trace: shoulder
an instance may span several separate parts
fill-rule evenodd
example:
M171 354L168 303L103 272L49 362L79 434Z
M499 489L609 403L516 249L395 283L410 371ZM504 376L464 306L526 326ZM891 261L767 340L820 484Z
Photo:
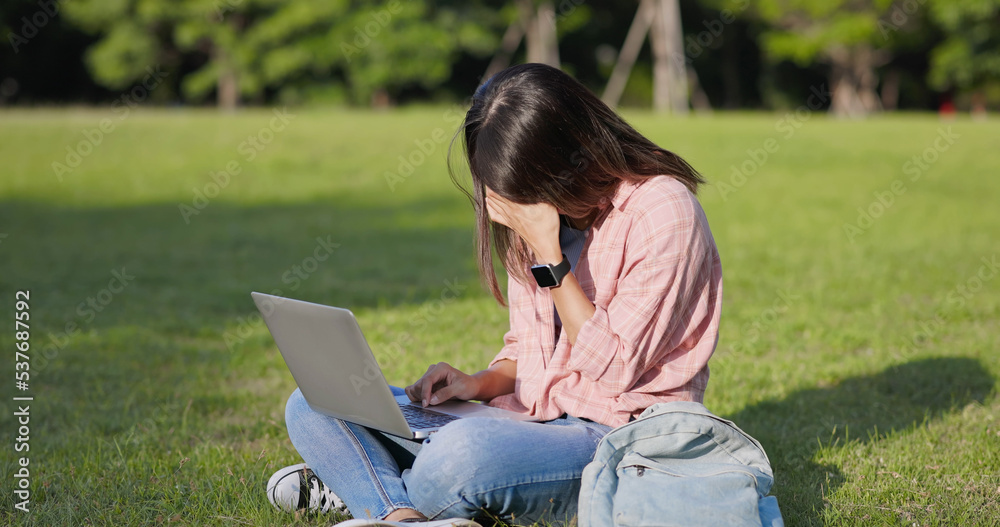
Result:
M663 175L649 178L639 183L623 183L618 192L625 195L615 196L621 200L616 204L622 214L629 216L633 222L657 230L670 226L690 225L703 215L700 205L692 192L681 182L675 178Z

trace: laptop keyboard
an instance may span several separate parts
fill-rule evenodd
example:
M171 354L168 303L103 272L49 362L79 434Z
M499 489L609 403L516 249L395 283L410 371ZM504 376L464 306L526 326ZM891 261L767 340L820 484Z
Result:
M452 421L459 419L459 417L431 410L411 404L401 404L400 407L406 420L411 428L417 429L438 428Z

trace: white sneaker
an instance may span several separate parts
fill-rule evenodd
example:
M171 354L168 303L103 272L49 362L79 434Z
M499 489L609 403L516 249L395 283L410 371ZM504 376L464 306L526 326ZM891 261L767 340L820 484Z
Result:
M276 508L289 512L301 510L316 511L321 513L336 512L345 513L347 509L343 501L330 490L326 485L322 483L312 470L303 463L286 467L274 473L268 482L266 491L269 500Z
M453 519L397 522L368 519L354 519L336 524L336 527L481 527L480 524L468 519L452 518Z

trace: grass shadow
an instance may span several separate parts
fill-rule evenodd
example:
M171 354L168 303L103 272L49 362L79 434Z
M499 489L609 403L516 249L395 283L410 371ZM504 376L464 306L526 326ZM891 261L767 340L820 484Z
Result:
M845 478L836 467L821 464L814 461L817 451L825 444L841 444L851 441L868 442L885 436L892 431L906 429L940 417L973 402L982 402L994 391L995 379L977 359L960 357L941 357L918 360L893 366L875 374L848 378L832 386L798 391L781 400L755 404L727 417L761 442L769 455L776 477L774 490L786 519L795 518L791 525L821 525L824 496L843 484Z
M68 321L95 328L134 324L185 334L193 329L219 331L238 317L256 311L248 292L281 290L282 295L357 309L422 303L440 297L446 279L468 285L467 293L477 290L479 281L473 258L472 209L459 197L435 197L412 202L395 203L348 196L323 202L239 206L213 202L186 224L176 204L152 204L124 207L72 208L17 201L0 201L0 225L5 225L4 259L0 261L0 286L11 289L36 288L39 305L49 316L44 322L58 328ZM86 302L107 287L115 272L135 277L121 293L99 299L96 306Z

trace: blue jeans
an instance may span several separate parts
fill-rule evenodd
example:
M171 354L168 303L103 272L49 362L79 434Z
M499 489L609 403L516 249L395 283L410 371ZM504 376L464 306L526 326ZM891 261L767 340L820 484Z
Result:
M297 389L286 403L286 423L291 441L305 462L346 504L354 517L383 519L395 509L408 508L418 510L430 519L459 517L488 519L491 515L509 522L531 523L541 520L553 523L564 523L576 515L582 470L592 459L600 439L611 430L608 426L572 417L566 417L543 423L520 422L491 418L467 418L451 422L423 441L407 440L315 412ZM396 395L404 393L398 388L392 388Z

